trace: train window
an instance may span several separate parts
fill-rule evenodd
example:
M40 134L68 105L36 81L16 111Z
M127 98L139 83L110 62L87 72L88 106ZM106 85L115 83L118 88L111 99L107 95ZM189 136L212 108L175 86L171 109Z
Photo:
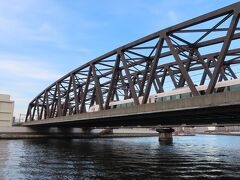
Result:
M125 104L121 104L121 108L124 108L128 105Z
M128 104L127 102L126 107L132 107L133 105L133 103L131 102L129 103Z
M227 86L224 88L224 92L230 91L230 87L228 86Z
M167 97L163 97L162 101L170 101L171 100L171 96L165 96Z
M226 90L227 88L227 91L230 91L230 86L227 86Z
M240 85L238 84L239 85L234 85L230 86L230 91L240 90Z
M191 97L191 93L183 93L185 94L181 94L181 99L190 98Z
M205 95L206 94L205 90L200 90L202 91L199 91L201 95Z
M215 92L219 93L220 92L224 92L225 91L225 87L221 87L213 89L215 90Z
M162 102L162 97L159 97L155 99L155 102Z
M172 94L171 99L174 100L180 99L180 94L176 94L178 95L173 95Z

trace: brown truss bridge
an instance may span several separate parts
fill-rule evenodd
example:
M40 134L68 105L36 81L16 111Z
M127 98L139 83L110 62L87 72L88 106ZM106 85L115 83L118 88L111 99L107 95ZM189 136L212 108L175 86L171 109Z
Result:
M112 101L116 101L133 98L135 106L147 103L149 95L169 91L173 89L188 86L193 96L202 96L196 88L199 85L208 85L205 94L210 94L215 93L214 88L217 82L230 80L239 78L240 48L240 30L239 26L240 6L240 2L228 6L154 33L130 43L113 50L85 64L62 77L44 90L35 98L30 103L27 111L26 122L84 113L88 113L89 109L92 105L98 104L101 112L110 108L109 103Z

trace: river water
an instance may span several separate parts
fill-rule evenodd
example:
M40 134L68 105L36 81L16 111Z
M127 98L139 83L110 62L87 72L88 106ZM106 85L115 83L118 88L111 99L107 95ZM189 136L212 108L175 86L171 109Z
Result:
M175 137L173 145L165 145L159 144L157 137L137 138L88 139L58 140L60 139L24 140L0 140L0 179L95 179L189 179L240 179L240 136L202 135L195 136Z

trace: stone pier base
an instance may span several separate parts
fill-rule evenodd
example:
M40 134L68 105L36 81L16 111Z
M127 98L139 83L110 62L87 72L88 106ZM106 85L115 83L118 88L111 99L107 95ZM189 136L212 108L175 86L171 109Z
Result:
M174 131L174 129L170 128L159 128L155 130L159 133L159 141L162 143L167 144L171 144L173 141L172 134Z

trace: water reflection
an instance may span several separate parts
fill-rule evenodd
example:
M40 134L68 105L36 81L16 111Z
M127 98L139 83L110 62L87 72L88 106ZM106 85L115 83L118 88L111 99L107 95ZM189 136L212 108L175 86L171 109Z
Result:
M0 160L0 179L90 179L169 179L182 178L186 179L199 178L240 178L240 174L238 170L240 167L240 157L239 153L240 147L240 137L230 136L208 136L201 135L192 137L175 137L173 145L163 145L158 143L158 138L136 138L90 139L58 140L54 139L48 140L4 140L0 141L0 151L1 155Z

